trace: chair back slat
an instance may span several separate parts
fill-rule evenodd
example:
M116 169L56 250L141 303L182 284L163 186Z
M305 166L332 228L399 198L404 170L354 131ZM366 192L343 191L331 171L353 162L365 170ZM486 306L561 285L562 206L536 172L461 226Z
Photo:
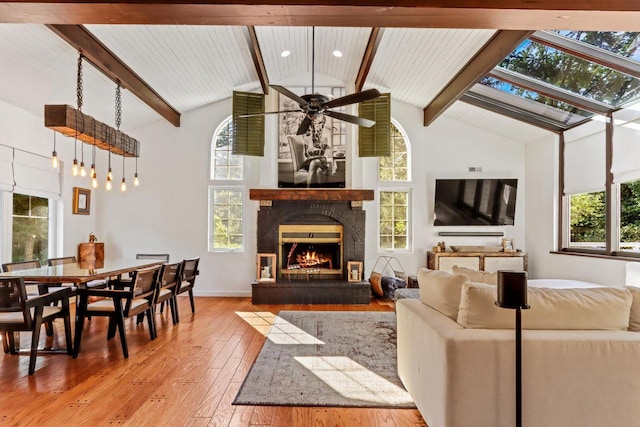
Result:
M181 278L182 262L175 262L177 263L163 264L161 272L159 283L160 287L169 288L176 286L179 282Z
M158 278L158 274L161 266L156 266L151 268L136 270L134 274L134 283L132 287L135 297L142 297L147 296L155 291L156 287L156 283Z
M48 259L48 265L50 266L54 266L66 264L75 263L77 262L75 256L71 256L67 257L53 258Z
M161 260L165 262L169 262L170 256L169 254L136 254L136 259L148 259Z
M24 270L33 268L37 268L41 267L40 259L35 259L33 260L21 261L17 262L7 263L2 264L3 271L8 272Z
M195 276L200 273L198 271L199 257L194 258L186 259L183 262L183 276L182 280L187 281L195 281Z

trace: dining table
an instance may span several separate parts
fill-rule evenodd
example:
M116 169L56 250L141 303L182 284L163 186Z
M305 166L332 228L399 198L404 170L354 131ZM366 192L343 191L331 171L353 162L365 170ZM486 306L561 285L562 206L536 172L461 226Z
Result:
M72 283L81 288L91 281L107 279L113 277L132 272L138 269L151 267L162 264L163 260L137 259L111 259L107 258L102 261L94 261L80 262L64 264L0 273L0 277L22 277L25 282L37 283L41 287L58 286L62 283Z

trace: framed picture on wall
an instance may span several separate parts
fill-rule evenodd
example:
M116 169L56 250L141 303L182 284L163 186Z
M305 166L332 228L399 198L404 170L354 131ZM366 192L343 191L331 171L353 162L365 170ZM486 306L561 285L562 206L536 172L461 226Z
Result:
M90 206L91 190L77 187L73 187L73 214L77 214L90 215Z

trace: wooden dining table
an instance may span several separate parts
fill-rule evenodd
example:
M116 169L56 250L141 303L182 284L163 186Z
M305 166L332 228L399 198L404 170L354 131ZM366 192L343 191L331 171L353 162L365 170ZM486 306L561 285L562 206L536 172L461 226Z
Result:
M59 286L60 283L72 283L79 287L81 287L94 280L99 280L130 273L138 269L150 267L162 264L162 260L138 259L105 259L104 261L96 262L79 262L14 271L10 272L0 273L0 277L21 277L27 282L33 282L37 283L41 286Z

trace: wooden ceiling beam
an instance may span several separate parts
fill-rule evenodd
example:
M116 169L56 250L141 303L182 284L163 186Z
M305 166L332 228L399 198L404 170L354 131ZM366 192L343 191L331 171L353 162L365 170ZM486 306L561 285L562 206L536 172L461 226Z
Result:
M245 34L250 52L253 60L257 75L262 87L263 93L268 96L269 92L269 81L260 47L255 30L255 26L248 26L245 30Z
M82 25L47 25L48 28L77 50L82 52L83 56L105 75L116 83L128 90L164 118L176 127L180 127L180 113L169 104L148 84L141 78Z
M443 0L366 0L354 5L352 0L260 0L248 5L246 0L171 0L103 1L97 2L82 0L13 0L0 3L0 23L82 24L163 24L167 25L320 26L447 28L537 30L542 29L609 30L640 31L640 2L636 0L534 0L461 0L454 2Z
M384 30L378 27L374 27L371 32L359 70L355 82L355 91L358 92L362 90L374 59L383 34Z
M532 33L532 31L506 31L497 31L493 38L487 42L465 66L461 70L424 109L424 126L428 126L441 114L467 91L472 86L490 71Z

